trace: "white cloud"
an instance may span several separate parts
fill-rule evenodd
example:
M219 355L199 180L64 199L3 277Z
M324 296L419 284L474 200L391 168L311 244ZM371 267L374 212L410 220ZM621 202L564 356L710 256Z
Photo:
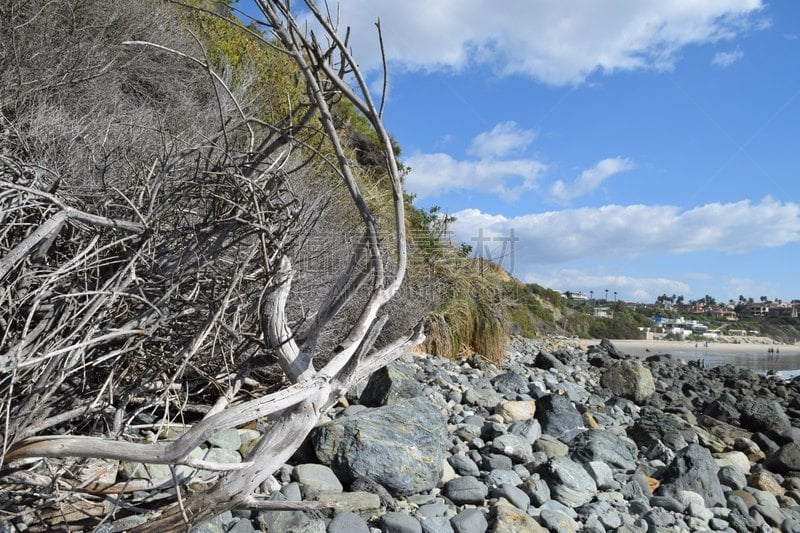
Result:
M546 167L543 163L532 159L495 160L491 159L477 160L457 160L446 153L414 154L404 162L412 168L405 182L406 189L421 198L440 195L451 190L473 190L496 194L509 201L515 200L523 191L533 189Z
M452 190L471 190L495 194L508 201L514 201L525 191L534 189L547 167L543 162L529 158L503 159L504 156L523 150L528 147L536 136L532 131L519 128L515 122L501 122L490 131L480 133L473 139L468 152L478 158L471 160L458 160L446 153L414 154L403 162L412 169L405 181L406 189L421 198L440 195Z
M533 2L529 0L505 0L501 6L475 0L406 0L402 2L383 0L349 0L339 5L343 25L353 26L352 45L361 64L368 69L381 66L374 23L376 19L381 18L387 54L392 66L414 70L464 69L479 65L488 65L500 74L523 74L555 85L580 83L592 73L647 68L670 69L679 50L686 46L731 39L749 27L764 27L755 19L763 4L763 0L710 0L689 2L676 0L608 0L604 2L588 2L584 0L561 0L557 2Z
M800 242L800 204L778 202L768 197L757 204L746 201L725 204L713 203L686 210L675 206L611 205L595 208L584 208L524 215L511 218L483 213L476 209L468 209L455 213L455 242L472 242L481 229L488 238L502 239L512 232L520 239L515 247L517 266L555 264L584 259L607 257L619 258L639 256L651 252L672 254L711 251L735 254L767 247L774 247Z
M597 189L608 178L614 175L634 168L634 163L629 159L620 157L602 159L594 167L584 170L575 181L570 184L566 184L563 180L559 180L552 184L549 192L551 197L556 201L562 203L567 203L576 198L590 193Z
M729 52L717 52L712 59L711 63L724 68L729 66L740 60L744 55L742 51L737 49Z
M503 157L512 153L516 153L525 149L532 143L535 138L535 134L533 131L519 128L516 123L512 121L498 123L491 131L481 133L475 137L468 151L468 154L482 158L492 158Z

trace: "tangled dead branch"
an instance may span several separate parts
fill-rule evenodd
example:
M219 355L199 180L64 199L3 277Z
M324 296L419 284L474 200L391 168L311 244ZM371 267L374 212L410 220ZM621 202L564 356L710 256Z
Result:
M8 66L20 75L5 88L16 91L14 99L0 102L0 409L3 417L1 482L20 489L0 505L16 509L44 486L58 485L60 493L90 492L96 504L115 494L114 504L96 516L86 512L84 524L109 519L109 512L136 513L125 494L142 489L174 489L143 530L181 530L235 506L264 506L251 494L272 472L289 459L324 413L347 389L423 338L420 327L379 347L373 346L388 318L380 312L403 285L407 259L402 187L391 141L365 81L336 28L311 0L306 2L320 34L305 32L294 18L288 1L258 0L271 35L269 44L294 59L306 96L280 124L269 124L249 113L197 44L127 39L123 44L93 43L97 58L89 55L68 86L91 84L113 72L118 87L127 88L153 62L151 54L189 76L206 76L207 120L168 126L163 106L140 107L143 94L126 92L123 100L85 110L83 116L110 113L105 132L85 128L73 111L85 103L62 91L64 77L45 76L20 61ZM311 309L299 314L291 307L293 280L315 217L297 191L306 175L318 168L304 159L299 133L316 120L336 161L331 167L347 191L362 228L350 255ZM352 103L375 129L391 191L394 226L392 238L380 239L378 224L361 191L331 114L331 102L343 98ZM269 429L241 464L215 464L192 457L191 451L216 432L264 419ZM86 463L69 458L114 460L170 465L173 479L162 485L104 483L81 475ZM51 30L59 22L59 13L18 2L4 40L14 44L39 25ZM176 421L190 426L179 438L166 442L132 441L131 425L144 419L152 419L157 433ZM198 469L222 473L210 490L182 497L181 487L193 479ZM40 142L42 110L50 110L49 120L64 120L50 138L59 150ZM319 342L337 319L335 343ZM96 13L88 11L86 24L97 24ZM83 2L72 3L74 22ZM149 80L155 93L161 81ZM341 317L352 317L342 330Z

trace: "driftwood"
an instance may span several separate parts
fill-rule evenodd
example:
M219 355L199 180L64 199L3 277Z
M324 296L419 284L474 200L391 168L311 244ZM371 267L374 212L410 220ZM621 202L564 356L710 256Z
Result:
M259 501L252 493L298 449L318 420L349 388L423 339L421 326L375 349L374 344L388 318L380 312L403 285L407 262L404 202L400 174L390 138L381 121L382 103L376 105L349 49L330 19L310 0L305 3L316 21L318 33L308 32L293 18L289 1L256 0L276 46L295 61L308 97L286 124L268 127L268 135L257 139L263 121L250 116L206 59L156 43L128 40L124 46L143 50L154 49L192 62L209 73L220 101L233 101L232 119L203 144L174 151L149 169L134 188L116 190L116 207L97 212L72 206L70 196L51 192L41 173L11 157L1 155L0 206L7 226L0 230L0 301L15 301L13 312L0 315L5 428L2 464L13 467L36 458L99 458L220 471L218 482L205 492L182 496L182 480L173 476L171 505L157 510L140 531L180 531L233 507L294 508L285 503ZM290 309L301 226L309 221L291 186L296 137L312 119L319 121L334 157L333 167L352 201L363 235L321 299L294 324ZM392 238L380 238L376 219L365 201L333 119L331 103L343 97L371 123L381 148L391 191L394 225ZM218 345L227 371L223 380L210 377L206 415L174 441L145 443L124 439L125 428L137 414L153 408L174 420L188 403L182 380L187 371L203 374L209 344ZM268 418L268 430L241 464L212 464L189 457L190 452L216 432ZM113 423L104 436L42 435L48 428L100 413L113 413ZM238 394L268 357L277 362L284 386L271 392L250 388L250 400ZM95 396L67 409L56 397L62 391L84 386L88 378ZM352 318L331 348L321 343L321 335L346 310ZM132 356L157 348L154 356L169 359L168 370L136 380L134 372L163 367ZM77 492L123 494L125 487L89 482L70 486ZM194 164L200 169L193 183L173 182L175 172ZM185 323L200 326L191 331L171 330L182 343L165 340L164 328ZM64 241L67 230L93 236L68 246ZM17 471L12 482L43 483L32 474L26 478ZM73 280L90 278L97 282L79 290ZM18 396L21 385L29 396Z

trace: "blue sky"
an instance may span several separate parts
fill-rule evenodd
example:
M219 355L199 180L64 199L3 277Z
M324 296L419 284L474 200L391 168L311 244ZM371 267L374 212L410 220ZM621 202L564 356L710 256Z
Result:
M453 240L477 245L480 232L486 237L483 255L497 256L514 231L513 269L509 247L502 263L516 278L564 291L617 292L620 299L651 302L660 294L682 294L688 301L709 294L719 300L766 296L788 300L800 298L800 184L800 3L791 1L731 0L655 0L559 1L507 0L501 3L475 0L345 0L340 7L341 22L352 27L354 53L379 89L379 59L374 21L380 17L389 61L390 81L385 123L403 148L402 160L412 168L405 184L422 208L437 205L456 217Z

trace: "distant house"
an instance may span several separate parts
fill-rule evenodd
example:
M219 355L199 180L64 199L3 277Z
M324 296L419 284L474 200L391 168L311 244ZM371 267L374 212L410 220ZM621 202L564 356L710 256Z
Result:
M565 291L567 292L562 293L562 296L568 299L573 301L577 301L581 302L590 300L586 294L579 292Z
M598 307L600 306L594 308L593 316L596 318L613 318L613 311L608 307Z
M737 321L738 319L737 313L733 310L720 308L715 308L707 311L707 315L714 319L730 321Z
M769 307L768 316L773 317L796 318L798 317L798 306L790 304L778 304Z
M744 313L749 316L758 317L764 317L769 315L770 307L768 303L753 303L746 306Z
M747 330L734 329L731 329L727 330L727 335L732 336L745 336L749 333L748 332Z

